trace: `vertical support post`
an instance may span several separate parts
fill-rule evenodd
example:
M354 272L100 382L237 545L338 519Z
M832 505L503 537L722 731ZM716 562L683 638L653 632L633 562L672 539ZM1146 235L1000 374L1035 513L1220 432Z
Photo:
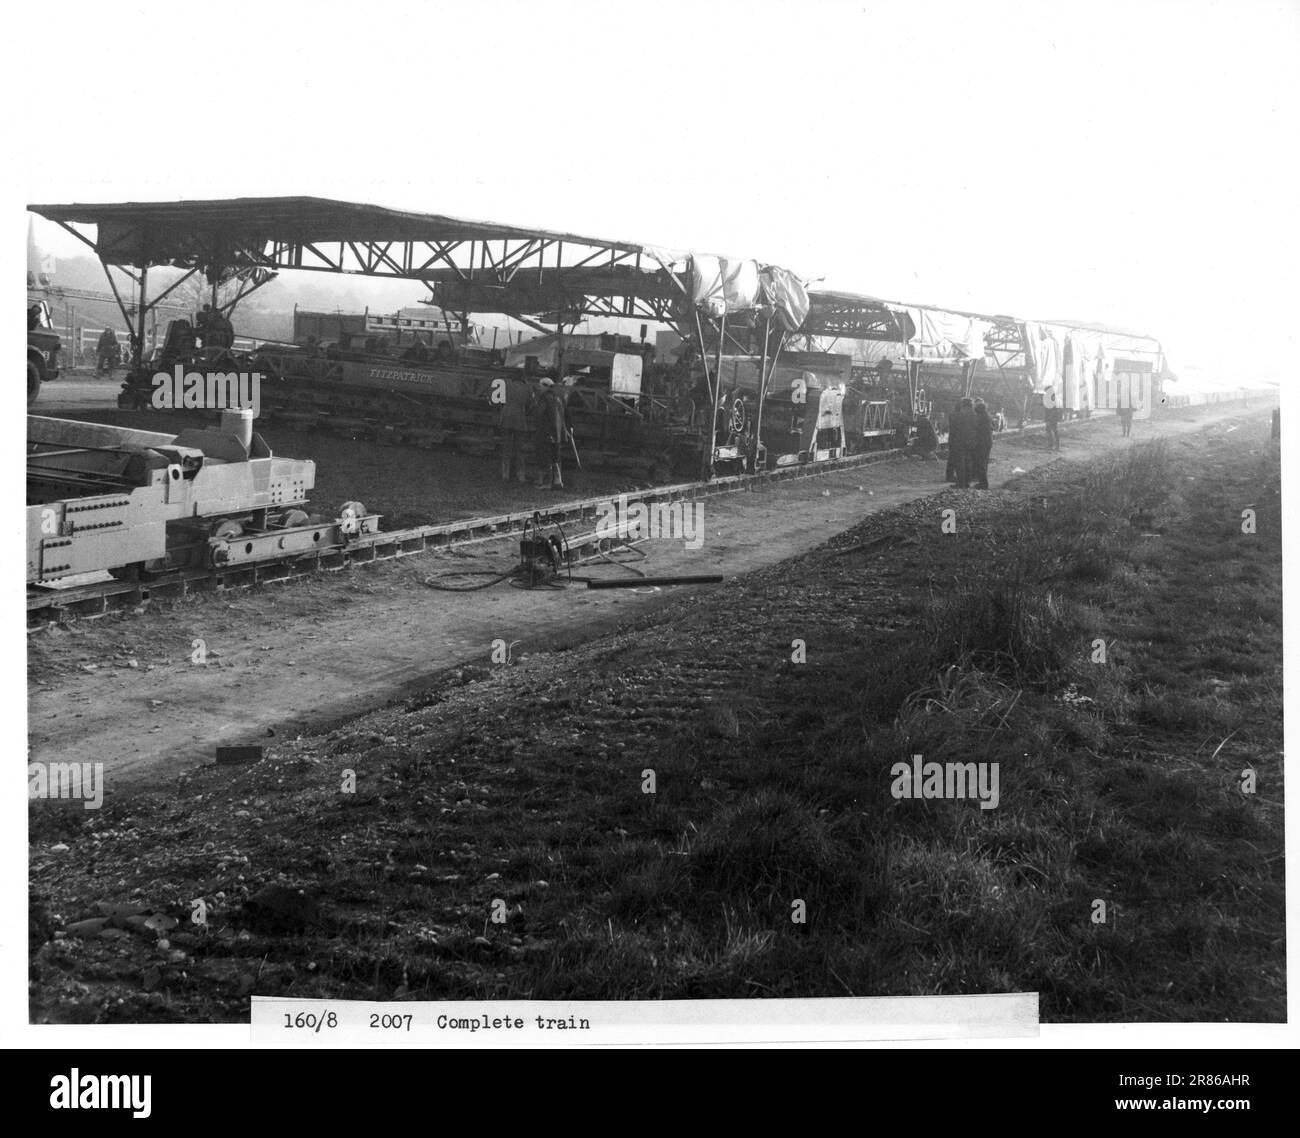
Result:
M761 442L761 429L762 415L768 381L768 352L771 324L770 314L766 317L763 341L763 351L760 369L760 379L753 435L753 444L750 449L749 466L751 473L757 473L757 457Z
M140 285L139 304L137 312L137 325L133 355L133 370L139 371L143 365L145 321L147 313L147 294L148 264L141 266L140 277Z
M715 355L715 380L713 396L713 411L711 423L711 443L709 459L709 476L713 476L717 446L716 437L716 431L721 401L722 384L721 379L721 368L723 349L723 343L726 332L726 313L725 308L719 322L719 331L717 349Z
M711 403L713 396L713 384L709 379L706 350L698 308L692 307L696 335L700 348L700 361L705 373L705 377ZM701 457L701 478L706 480L709 475L711 467L713 435L713 423L708 425L708 444L707 451L702 450Z

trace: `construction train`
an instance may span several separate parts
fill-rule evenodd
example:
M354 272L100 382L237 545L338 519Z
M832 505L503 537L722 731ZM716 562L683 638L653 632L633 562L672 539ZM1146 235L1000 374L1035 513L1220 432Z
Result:
M262 342L250 350L208 343L188 320L171 321L161 348L126 378L117 402L125 409L158 408L156 376L176 373L256 373L260 379L260 420L292 428L330 430L395 445L447 446L469 454L489 454L495 446L502 379L555 372L562 359L563 384L575 445L584 466L636 474L654 482L699 477L713 417L701 366L687 359L671 365L655 363L651 347L617 335L566 336L561 350L554 335L501 350L482 348L451 325L426 341L394 327L392 318L369 318L363 329L323 314L297 314L295 343ZM857 382L847 354L790 351L772 371L761 419L758 413L759 361L749 356L720 356L721 395L713 433L715 471L729 473L821 460L890 444L896 434L891 393Z

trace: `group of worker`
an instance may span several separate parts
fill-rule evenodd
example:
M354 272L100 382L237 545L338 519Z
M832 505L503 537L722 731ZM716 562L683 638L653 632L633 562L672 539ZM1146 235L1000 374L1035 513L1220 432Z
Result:
M949 419L947 480L955 483L958 489L988 489L988 468L993 436L993 421L984 402L962 398Z
M558 377L554 371L532 379L520 373L506 380L503 400L500 405L498 424L502 432L501 475L503 481L527 482L527 454L528 434L532 433L534 457L538 472L535 488L563 490L562 460L567 448L571 448L576 461L577 457L564 387L557 382Z

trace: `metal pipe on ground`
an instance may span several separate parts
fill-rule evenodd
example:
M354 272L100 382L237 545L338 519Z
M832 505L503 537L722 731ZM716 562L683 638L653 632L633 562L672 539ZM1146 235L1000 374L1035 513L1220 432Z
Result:
M722 575L689 575L683 576L613 578L605 580L588 579L587 588L592 589L632 588L645 586L705 584L721 583L724 579Z

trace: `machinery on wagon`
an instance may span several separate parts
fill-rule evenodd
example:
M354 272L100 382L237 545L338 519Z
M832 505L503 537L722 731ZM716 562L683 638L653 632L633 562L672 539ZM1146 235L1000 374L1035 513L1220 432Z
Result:
M174 435L36 416L28 416L27 493L27 585L53 585L86 573L106 572L125 579L139 579L183 569L206 569L292 559L342 547L358 535L377 531L378 519L357 502L347 503L333 520L307 514L305 507L316 476L312 461L276 457L253 429L251 410L224 411L219 426L191 429Z

